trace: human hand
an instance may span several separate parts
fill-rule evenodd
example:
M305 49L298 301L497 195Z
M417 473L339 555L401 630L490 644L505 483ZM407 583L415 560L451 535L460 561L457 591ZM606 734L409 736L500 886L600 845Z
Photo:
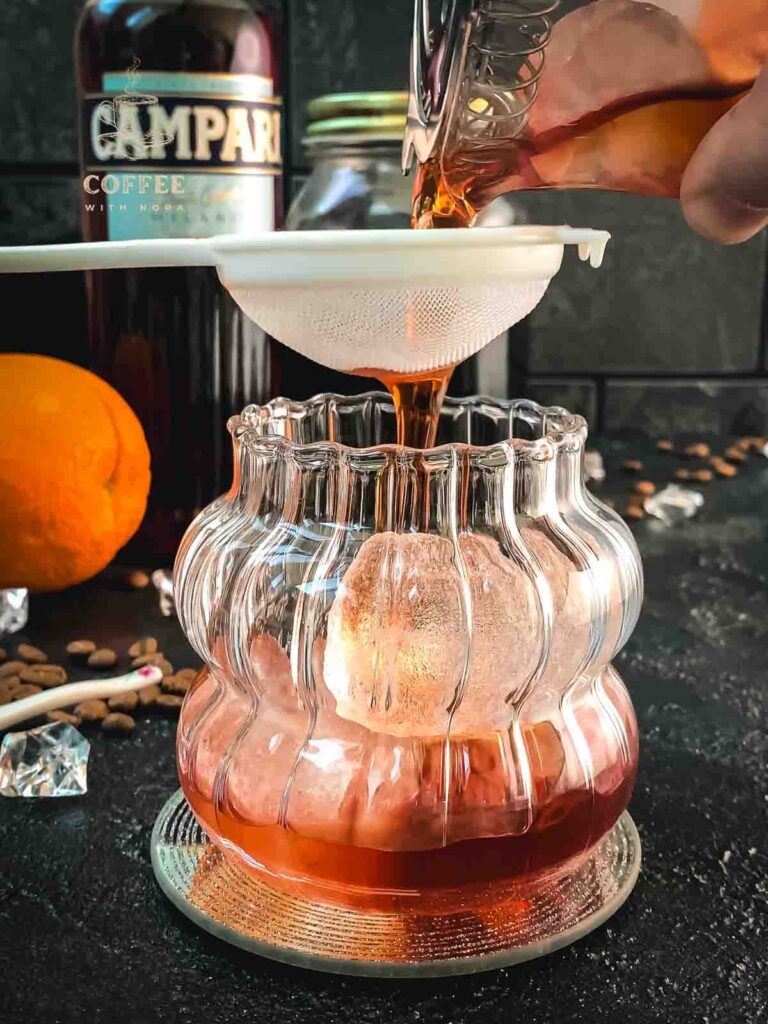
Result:
M730 6L722 0L654 0L653 4L627 0L599 0L569 11L555 26L537 98L528 120L533 136L559 133L563 126L585 125L587 130L568 139L565 146L531 159L545 183L558 185L558 176L589 180L606 189L679 195L690 227L706 237L725 243L744 242L768 223L768 63L748 94L718 120L689 157L689 147L703 130L693 114L674 114L674 103L666 120L663 105L653 110L653 97L721 96L753 78L768 59L768 18L766 0L738 0ZM609 133L592 138L589 122L600 124L629 98L649 97L649 121L641 123L642 111L637 111L629 121L613 123ZM659 137L655 147L645 137L654 133Z
M691 159L683 177L680 194L683 211L690 226L701 235L716 241L732 244L747 240L768 224L768 65L766 65L749 94L740 101L716 123L702 141Z

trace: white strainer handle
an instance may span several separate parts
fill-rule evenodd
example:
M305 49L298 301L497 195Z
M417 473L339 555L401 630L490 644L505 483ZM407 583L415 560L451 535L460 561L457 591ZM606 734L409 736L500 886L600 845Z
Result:
M208 239L150 239L32 246L0 247L0 273L24 273L148 267L183 266L210 266L216 263Z

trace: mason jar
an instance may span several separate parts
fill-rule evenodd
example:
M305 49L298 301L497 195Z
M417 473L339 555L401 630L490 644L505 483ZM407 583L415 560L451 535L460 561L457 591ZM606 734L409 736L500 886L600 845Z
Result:
M285 225L289 230L369 229L407 228L410 223L412 180L403 176L400 159L408 99L407 93L389 92L331 94L312 100L307 107L308 123L304 143L311 171L292 203Z

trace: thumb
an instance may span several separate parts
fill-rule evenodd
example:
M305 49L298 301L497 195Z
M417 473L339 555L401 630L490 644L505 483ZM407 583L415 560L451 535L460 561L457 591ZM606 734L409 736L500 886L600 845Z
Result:
M750 238L768 223L768 64L760 74L751 92L739 102L712 127L692 157L682 180L680 196L684 214L690 226L701 235L719 242L736 243Z

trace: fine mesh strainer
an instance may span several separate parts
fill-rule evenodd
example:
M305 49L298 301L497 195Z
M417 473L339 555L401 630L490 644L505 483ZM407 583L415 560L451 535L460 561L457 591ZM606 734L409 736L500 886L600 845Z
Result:
M384 230L380 231L272 232L247 237L225 236L202 239L145 240L31 247L0 248L0 272L29 272L112 268L215 265L221 280L247 315L272 336L317 362L341 371L374 370L401 373L418 373L454 364L472 355L535 308L561 265L565 244L577 244L581 258L599 267L609 236L608 232L567 227L526 226L445 231Z

